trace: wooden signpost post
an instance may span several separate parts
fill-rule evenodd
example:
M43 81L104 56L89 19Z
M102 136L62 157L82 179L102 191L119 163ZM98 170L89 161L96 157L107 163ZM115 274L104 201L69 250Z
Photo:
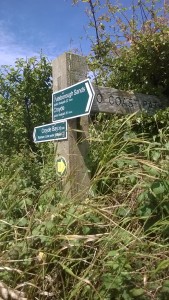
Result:
M83 200L88 194L90 186L90 172L86 165L86 158L89 150L88 137L88 129L89 125L88 116L90 112L94 113L103 112L107 113L126 114L142 111L152 114L158 110L169 106L169 101L165 98L160 98L153 96L130 92L122 91L113 88L92 86L87 76L87 66L85 57L70 53L64 53L52 62L53 84L52 107L52 123L35 127L33 136L35 142L42 142L56 140L56 151L55 166L57 175L60 176L63 194L71 199L73 197Z
M82 118L78 117L72 118L68 120L68 125L67 140L62 142L58 141L56 147L56 168L58 171L58 163L62 159L66 160L67 169L64 176L62 177L62 181L63 193L70 198L77 197L82 200L87 196L90 184L90 173L86 165L85 160L89 148L88 143L88 128L89 124L88 120L88 116L83 116ZM59 91L71 86L86 79L87 77L87 69L86 58L75 54L69 53L65 53L54 60L52 64L53 76L53 90L54 94ZM53 118L55 118L57 114L66 112L61 108L61 102L57 107L56 103L53 103ZM65 92L57 94L60 98L58 101L70 100L68 99L72 91L73 90L69 90L65 95L69 95L62 98ZM54 109L58 108L58 112L56 109L54 116ZM66 113L63 117L66 118ZM65 102L62 106L66 105ZM75 90L79 90L78 88Z

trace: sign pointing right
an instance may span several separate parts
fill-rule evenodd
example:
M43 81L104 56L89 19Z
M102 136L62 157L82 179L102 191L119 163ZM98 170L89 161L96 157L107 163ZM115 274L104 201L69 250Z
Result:
M61 119L66 119L76 118L81 116L90 114L91 107L94 99L95 93L89 79L85 80L60 91L52 94L52 118L53 122L63 120Z

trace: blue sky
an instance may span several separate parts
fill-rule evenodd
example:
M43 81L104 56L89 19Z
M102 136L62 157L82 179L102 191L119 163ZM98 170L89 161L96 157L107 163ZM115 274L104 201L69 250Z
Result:
M88 18L85 12L86 7L88 7L88 3L83 3L76 5L72 5L72 0L0 0L0 66L4 64L8 65L13 64L16 58L24 58L38 55L42 51L51 60L66 51L78 49L82 54L87 55L90 50L90 42L87 36L86 30L89 36L94 36L94 32L89 31L88 24ZM132 1L137 2L137 0L118 0L122 3L127 7L127 6L131 5ZM117 1L112 0L112 4ZM100 0L104 3L106 0Z
M0 0L0 65L5 64L13 64L16 58L21 57L25 58L36 55L41 51L51 59L52 59L66 51L72 50L78 48L86 55L89 50L89 42L86 37L85 26L87 27L88 19L85 13L85 4L81 4L73 7L71 0Z

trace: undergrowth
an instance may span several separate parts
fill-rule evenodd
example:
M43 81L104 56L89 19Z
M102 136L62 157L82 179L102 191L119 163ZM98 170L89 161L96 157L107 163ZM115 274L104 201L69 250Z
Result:
M160 112L158 116L147 118L137 116L109 118L101 114L97 117L90 129L90 141L91 149L88 162L92 171L91 188L88 196L84 199L66 199L62 194L59 187L59 180L56 176L54 168L54 154L52 150L43 152L43 159L41 163L34 153L21 153L12 157L1 156L0 186L0 279L11 287L23 290L29 299L100 300L127 300L136 299L145 300L154 299L167 300L169 296L169 254L168 250L169 242L169 204L168 200L169 192L168 166L169 146L167 124L160 128ZM155 126L151 133L148 129L151 125Z

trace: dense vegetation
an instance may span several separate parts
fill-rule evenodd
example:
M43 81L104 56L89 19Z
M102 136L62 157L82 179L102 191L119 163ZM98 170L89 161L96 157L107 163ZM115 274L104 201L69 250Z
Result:
M35 146L32 140L33 127L43 123L52 122L50 109L52 80L50 64L42 54L39 58L32 58L27 61L18 60L14 67L2 67L0 74L0 156L1 160L0 171L0 280L12 288L24 291L28 299L43 299L130 300L134 299L147 300L168 300L169 296L169 200L169 138L168 134L169 124L169 110L160 111L152 116L142 115L117 116L97 115L90 126L90 150L88 161L92 174L90 194L80 201L76 198L70 200L63 197L54 167L54 150L53 143L46 143ZM119 16L117 24L124 33L122 42L114 39L106 29L107 24L112 26L112 21L116 15L124 17L125 11L105 0L107 14L98 1L81 1L89 2L90 14L95 22L91 23L96 33L96 43L92 45L92 53L88 60L89 66L97 75L96 82L119 88L168 96L169 87L168 78L168 50L169 46L167 24L153 9L154 14L148 15L149 10L145 10L144 28L136 22L136 12L128 27ZM133 42L129 44L129 30ZM153 31L155 27L158 23L158 31ZM136 24L132 31L130 24ZM147 25L149 30L143 30Z

